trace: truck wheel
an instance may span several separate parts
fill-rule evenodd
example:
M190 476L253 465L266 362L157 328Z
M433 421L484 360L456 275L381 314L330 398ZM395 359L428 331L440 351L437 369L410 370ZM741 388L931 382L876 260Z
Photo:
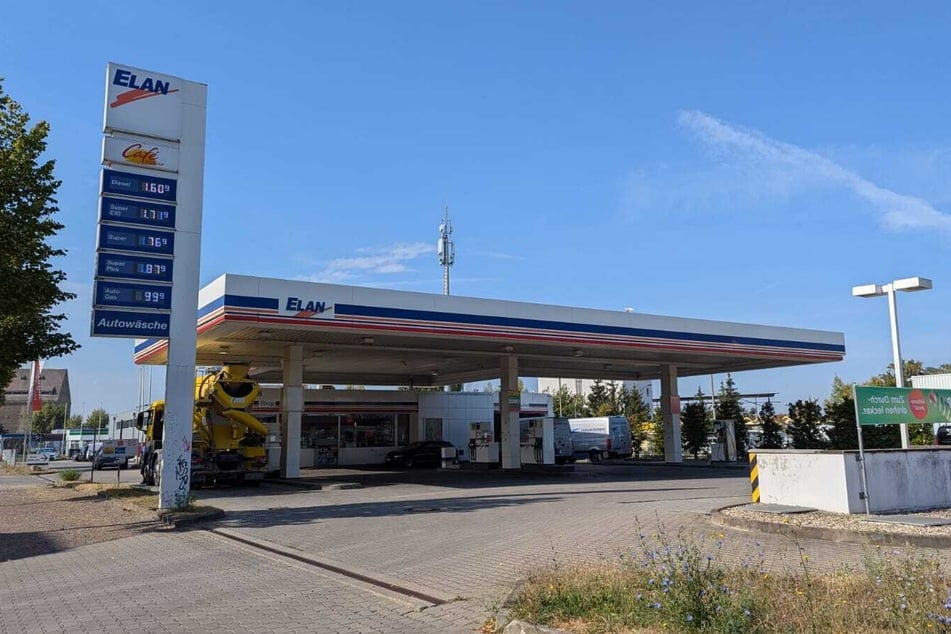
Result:
M411 457L406 457L403 462L404 466L408 469L409 469L413 468L414 464L414 459Z
M600 462L601 458L601 452L597 450L591 450L589 453L589 461L593 463Z
M129 465L128 466L128 461L123 461L125 462L121 463L119 468L122 470L127 470Z

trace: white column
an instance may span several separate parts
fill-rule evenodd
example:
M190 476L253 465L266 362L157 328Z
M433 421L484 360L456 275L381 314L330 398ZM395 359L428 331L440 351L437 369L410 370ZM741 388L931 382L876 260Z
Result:
M195 388L195 370L197 339L196 322L198 303L202 213L206 102L207 86L183 80L182 114L175 234L175 249L167 366L166 373L165 406L160 483L159 509L184 508L189 503L192 434Z
M661 370L661 404L664 444L665 462L674 463L683 463L681 440L680 417L680 406L677 382L677 367L672 365L662 365Z
M518 388L518 359L513 355L508 355L501 358L501 365L499 403L502 437L500 446L503 469L521 469L520 452L519 423L520 407L520 394ZM509 399L513 395L518 396L518 404L510 408ZM515 401L513 396L513 405Z
M303 346L295 345L285 348L283 362L283 386L281 402L281 428L282 444L280 469L282 478L295 478L300 477L300 458L301 420L304 407L303 372Z

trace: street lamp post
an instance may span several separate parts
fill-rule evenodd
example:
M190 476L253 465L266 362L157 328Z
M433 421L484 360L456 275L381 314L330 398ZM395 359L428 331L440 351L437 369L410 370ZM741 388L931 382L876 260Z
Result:
M913 277L900 279L884 285L871 284L852 287L852 295L856 297L875 297L884 295L888 296L891 332L892 347L896 387L904 387L903 365L901 357L897 312L896 291L908 292L932 289L932 282L929 278ZM909 430L906 424L900 424L901 446L906 449L910 446Z

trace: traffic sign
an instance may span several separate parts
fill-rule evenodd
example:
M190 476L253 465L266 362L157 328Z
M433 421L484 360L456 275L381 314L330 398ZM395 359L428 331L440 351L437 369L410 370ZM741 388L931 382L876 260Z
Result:
M170 202L175 202L177 193L177 183L175 179L119 171L107 169L102 169L102 192Z
M171 308L171 287L122 282L113 282L98 280L96 284L94 306L115 306L135 308L147 308L161 310L167 310Z
M119 227L101 221L98 248L158 255L174 255L174 232L146 229Z
M166 313L137 312L99 309L94 308L91 329L91 336L105 336L159 339L168 338L170 329L170 314Z
M121 254L99 253L97 257L97 279L104 278L117 278L150 282L172 282L173 260Z
M171 205L125 199L103 195L100 200L100 220L146 226L174 228L175 224L175 207Z

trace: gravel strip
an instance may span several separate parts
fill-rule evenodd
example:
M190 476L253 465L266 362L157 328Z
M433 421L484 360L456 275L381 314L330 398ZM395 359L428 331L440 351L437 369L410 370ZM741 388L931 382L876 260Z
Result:
M859 533L873 533L919 536L939 536L951 539L951 525L939 526L919 526L866 521L865 514L843 514L818 511L790 514L779 514L754 511L741 506L720 509L720 513L725 516L744 520L802 527L828 529ZM943 508L909 514L915 516L951 519L951 509Z
M164 526L153 511L126 500L99 498L96 485L60 486L38 482L36 486L22 487L4 487L4 477L0 475L0 562L56 552L83 545L117 539L155 530L164 530Z

